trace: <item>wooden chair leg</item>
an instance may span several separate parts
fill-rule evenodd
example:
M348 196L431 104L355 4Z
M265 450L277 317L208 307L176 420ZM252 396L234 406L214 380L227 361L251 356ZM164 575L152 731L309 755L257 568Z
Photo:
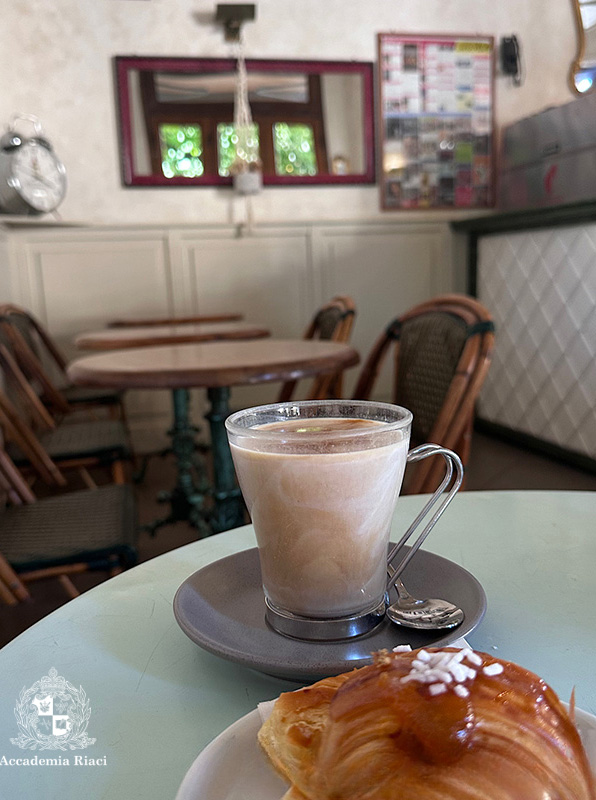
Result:
M114 405L110 407L110 415L113 414L115 419L119 419L122 423L124 427L131 456L131 460L134 473L139 472L139 458L135 450L133 439L129 424L124 398L122 398L119 403L117 409Z
M45 567L35 570L23 571L20 576L24 581L28 582L50 578L56 578L62 575L80 574L89 570L89 566L85 563L75 563L73 564L49 567Z
M12 606L17 605L18 601L14 594L10 590L4 583L0 578L0 602L6 605Z
M5 586L19 600L23 601L31 599L29 591L8 562L5 557L0 554L0 580Z
M119 484L125 484L126 480L123 462L119 461L114 461L112 465L112 476L114 483Z
M79 574L88 571L88 565L84 563L76 563L74 564L43 568L22 573L22 579L28 582L56 577L71 600L81 595L79 591L67 575Z
M79 472L87 488L92 489L98 489L97 484L92 477L87 469L81 466Z
M123 396L118 404L118 417L122 422L127 430L129 430L129 426L127 413L125 403L124 397Z
M67 593L71 599L78 597L80 593L75 586L68 576L64 575L59 575L58 580Z

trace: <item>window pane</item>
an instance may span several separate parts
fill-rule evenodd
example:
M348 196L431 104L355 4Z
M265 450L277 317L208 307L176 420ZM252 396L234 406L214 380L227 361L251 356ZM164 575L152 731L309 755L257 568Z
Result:
M177 176L190 177L197 177L203 175L204 167L201 157L203 153L202 134L200 126L194 125L163 124L159 126L162 172L167 179Z
M311 125L301 124L276 123L273 127L275 163L276 174L287 176L317 175L317 168L313 129Z
M236 147L238 143L238 138L235 133L234 125L231 123L218 123L217 128L218 158L218 172L221 177L230 177L230 168L236 157ZM259 128L255 123L252 127L252 132L246 143L249 150L248 159L254 160L258 160L259 144Z

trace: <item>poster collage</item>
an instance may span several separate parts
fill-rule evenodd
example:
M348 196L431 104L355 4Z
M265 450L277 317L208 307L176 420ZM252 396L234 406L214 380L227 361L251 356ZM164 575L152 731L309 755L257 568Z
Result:
M382 131L382 206L386 209L463 208L488 207L492 205L492 79L493 43L491 37L424 37L393 34L379 34L380 104Z

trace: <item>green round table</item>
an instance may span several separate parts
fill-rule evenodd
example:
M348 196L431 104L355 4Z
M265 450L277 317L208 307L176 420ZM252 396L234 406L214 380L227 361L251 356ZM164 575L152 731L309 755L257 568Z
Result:
M33 800L83 797L87 800L173 800L184 775L199 752L223 730L262 701L297 686L225 661L200 649L183 634L173 616L172 601L177 588L191 573L221 557L255 546L254 530L248 525L198 541L151 560L109 580L63 606L0 650L0 797ZM464 566L483 584L489 604L484 620L467 638L472 647L512 660L540 674L567 701L574 686L578 707L596 713L596 613L594 571L596 560L596 492L465 492L457 496L428 539L427 548ZM49 674L52 667L78 690L82 687L92 707L87 732L97 743L81 751L23 751L9 741L19 734L14 712L20 692ZM424 502L419 495L399 499L393 536L402 531ZM45 757L69 756L71 766L5 766L2 760L37 756ZM73 766L74 754L99 761L94 765Z

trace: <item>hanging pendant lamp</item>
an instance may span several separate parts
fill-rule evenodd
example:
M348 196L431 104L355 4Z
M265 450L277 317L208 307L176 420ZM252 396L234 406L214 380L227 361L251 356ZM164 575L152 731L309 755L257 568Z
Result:
M234 124L235 158L230 168L235 190L240 194L249 195L258 193L262 187L262 164L260 158L257 128L252 119L248 96L248 77L241 44L239 41L238 48L234 105Z

